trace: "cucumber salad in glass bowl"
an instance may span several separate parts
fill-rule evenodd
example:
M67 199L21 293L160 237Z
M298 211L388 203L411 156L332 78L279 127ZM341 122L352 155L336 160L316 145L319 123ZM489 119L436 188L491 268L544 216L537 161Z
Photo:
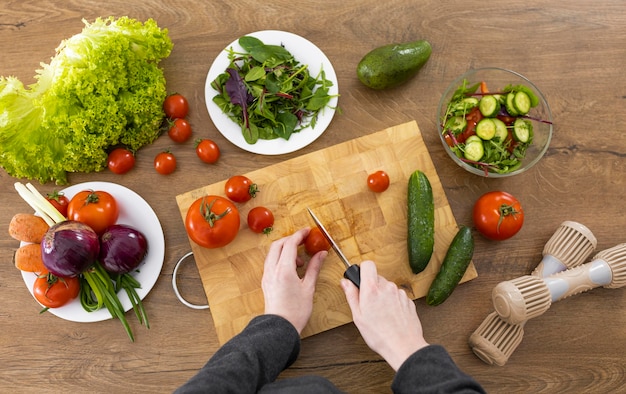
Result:
M548 105L542 93L527 79L521 75L512 71L496 68L482 68L468 71L452 83L442 97L439 105L438 120L439 135L446 151L457 164L473 174L489 177L507 177L524 172L538 162L548 148L553 131L552 116Z

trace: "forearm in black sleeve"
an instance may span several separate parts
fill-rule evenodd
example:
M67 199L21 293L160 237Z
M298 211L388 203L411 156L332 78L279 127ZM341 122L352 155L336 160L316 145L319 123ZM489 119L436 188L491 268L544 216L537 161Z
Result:
M392 384L392 389L395 394L409 393L413 394L418 393L484 393L484 390L473 378L461 371L443 347L436 345L431 345L417 351L406 360L398 370Z
M294 326L283 318L275 315L263 315L254 318L242 332L233 338L217 351L199 372L184 385L178 389L175 393L198 393L202 392L219 393L227 392L232 393L255 393L264 385L275 380L279 374L296 360L300 347L300 338Z

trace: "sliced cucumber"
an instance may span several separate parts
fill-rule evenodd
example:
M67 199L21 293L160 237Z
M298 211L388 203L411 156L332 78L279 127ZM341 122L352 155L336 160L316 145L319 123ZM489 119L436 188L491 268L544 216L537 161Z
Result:
M484 154L484 150L483 141L479 137L475 136L471 136L466 140L464 150L464 157L468 160L477 162L482 158Z
M508 130L506 124L501 120L497 118L493 118L492 121L494 122L495 126L495 134L494 139L499 142L502 143L508 138Z
M491 95L485 95L480 99L479 104L479 109L481 113L484 117L495 117L499 112L501 107L499 100L495 96Z
M482 118L476 126L476 135L484 140L491 140L495 136L496 132L496 126L492 118Z
M531 105L531 100L527 93L519 91L515 93L513 100L513 104L516 110L518 115L526 115L530 111Z
M514 102L515 92L511 92L507 94L505 102L505 107L510 116L516 116L519 114L518 113L515 107Z
M457 134L461 133L466 130L467 125L467 121L465 117L461 116L452 116L446 123L445 128L451 132L456 135Z
M476 135L472 135L468 137L465 142L467 144L473 142L482 142L482 139Z
M516 141L524 143L529 143L532 139L533 132L532 128L532 124L531 122L521 118L515 120L513 127L513 135Z
M474 108L478 106L479 102L478 98L472 97L467 97L462 100L454 105L451 109L452 113L456 115L464 115L470 112Z

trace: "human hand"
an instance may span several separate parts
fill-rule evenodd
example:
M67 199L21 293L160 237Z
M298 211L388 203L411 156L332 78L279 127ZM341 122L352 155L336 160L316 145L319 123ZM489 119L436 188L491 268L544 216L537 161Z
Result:
M352 313L354 322L366 343L370 348L384 358L393 369L397 371L404 361L416 351L428 345L423 336L422 327L413 302L402 289L395 284L378 275L374 261L363 261L360 266L361 279L360 284L360 290L347 279L342 279L341 284Z
M317 280L322 263L327 255L327 251L321 251L312 256L308 263L303 277L299 278L296 268L305 264L298 257L298 247L304 240L309 233L310 229L306 228L297 231L291 235L280 239L273 242L265 259L262 286L265 302L265 313L278 315L286 319L293 324L297 331L301 333L311 316L313 305L313 297Z

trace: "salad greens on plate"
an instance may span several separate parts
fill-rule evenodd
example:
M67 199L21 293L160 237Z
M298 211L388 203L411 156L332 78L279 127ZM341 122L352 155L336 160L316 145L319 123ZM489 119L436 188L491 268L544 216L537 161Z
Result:
M237 41L244 51L239 53L231 48L228 51L229 64L225 71L217 76L211 83L211 87L219 93L211 99L229 118L241 126L243 137L248 144L255 144L259 139L268 140L280 138L289 140L290 136L308 127L314 128L319 114L329 103L333 96L328 92L334 83L327 78L323 69L316 75L311 75L307 65L299 63L289 51L282 46L266 44L256 37L244 36Z

